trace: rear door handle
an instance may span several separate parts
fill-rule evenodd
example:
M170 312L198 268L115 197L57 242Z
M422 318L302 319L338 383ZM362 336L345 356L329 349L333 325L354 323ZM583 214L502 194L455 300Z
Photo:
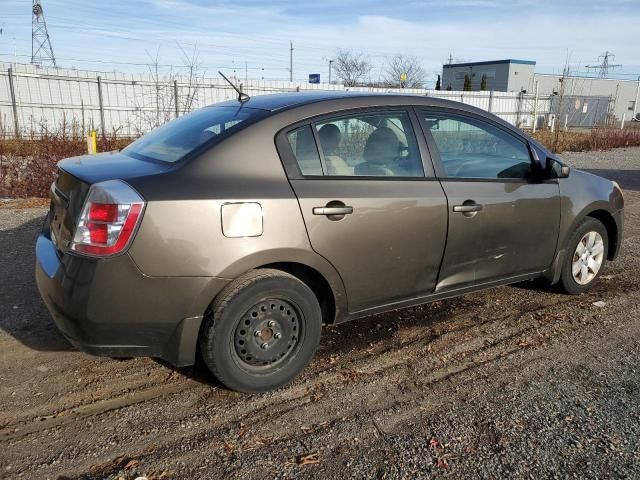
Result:
M314 215L328 215L326 216L334 215L338 215L342 216L348 214L353 214L353 207L349 206L345 206L343 207L314 207L312 211Z
M474 204L468 204L466 205L457 205L453 207L453 211L456 212L466 213L482 211L483 207L482 205Z

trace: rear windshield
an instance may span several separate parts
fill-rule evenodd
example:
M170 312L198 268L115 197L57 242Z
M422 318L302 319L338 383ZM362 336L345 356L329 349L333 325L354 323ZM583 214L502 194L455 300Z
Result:
M141 137L124 149L123 153L138 159L168 162L176 162L194 150L199 146L221 134L236 129L237 125L262 111L244 107L206 107L173 120Z

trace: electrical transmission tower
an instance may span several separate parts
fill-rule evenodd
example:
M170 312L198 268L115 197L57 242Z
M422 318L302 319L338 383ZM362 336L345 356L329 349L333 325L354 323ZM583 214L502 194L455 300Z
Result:
M598 57L602 62L598 65L587 65L586 68L592 70L598 70L598 76L602 78L607 78L609 71L609 69L618 68L622 66L621 64L614 64L610 63L610 58L613 62L615 56L612 52L606 51Z
M33 0L32 13L32 50L31 63L39 65L50 65L57 66L56 63L46 23L42 6L40 0Z

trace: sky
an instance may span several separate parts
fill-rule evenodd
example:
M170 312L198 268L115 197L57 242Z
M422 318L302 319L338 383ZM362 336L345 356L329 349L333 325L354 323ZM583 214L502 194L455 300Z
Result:
M58 66L102 71L147 72L150 64L158 63L162 72L185 70L186 58L197 54L200 74L211 77L219 70L242 79L246 75L252 79L289 79L290 45L293 41L293 76L295 81L306 81L309 73L320 73L323 82L327 80L330 59L341 49L363 52L375 66L368 80L379 81L385 60L396 53L418 57L431 85L450 55L457 61L479 61L511 58L537 61L537 73L560 73L567 61L574 73L588 72L585 66L599 63L599 55L608 50L615 53L614 63L624 65L610 73L612 77L636 79L640 73L640 0L407 0L400 2L389 0L356 1L352 0L237 0L233 1L175 0L41 0ZM0 0L0 61L29 63L31 50L31 2L27 0Z

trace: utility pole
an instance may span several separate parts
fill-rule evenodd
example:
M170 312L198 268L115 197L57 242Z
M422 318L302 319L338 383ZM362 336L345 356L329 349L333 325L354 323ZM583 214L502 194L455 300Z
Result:
M293 82L293 50L294 50L292 41L290 41L290 82Z
M43 10L40 0L33 0L32 7L32 49L31 64L43 65L47 63L51 64L55 67L57 66L48 32Z
M329 62L329 68L328 83L331 84L332 65L332 63L335 61L331 59L327 62Z
M245 86L247 86L248 82L248 63L249 62L245 61Z

